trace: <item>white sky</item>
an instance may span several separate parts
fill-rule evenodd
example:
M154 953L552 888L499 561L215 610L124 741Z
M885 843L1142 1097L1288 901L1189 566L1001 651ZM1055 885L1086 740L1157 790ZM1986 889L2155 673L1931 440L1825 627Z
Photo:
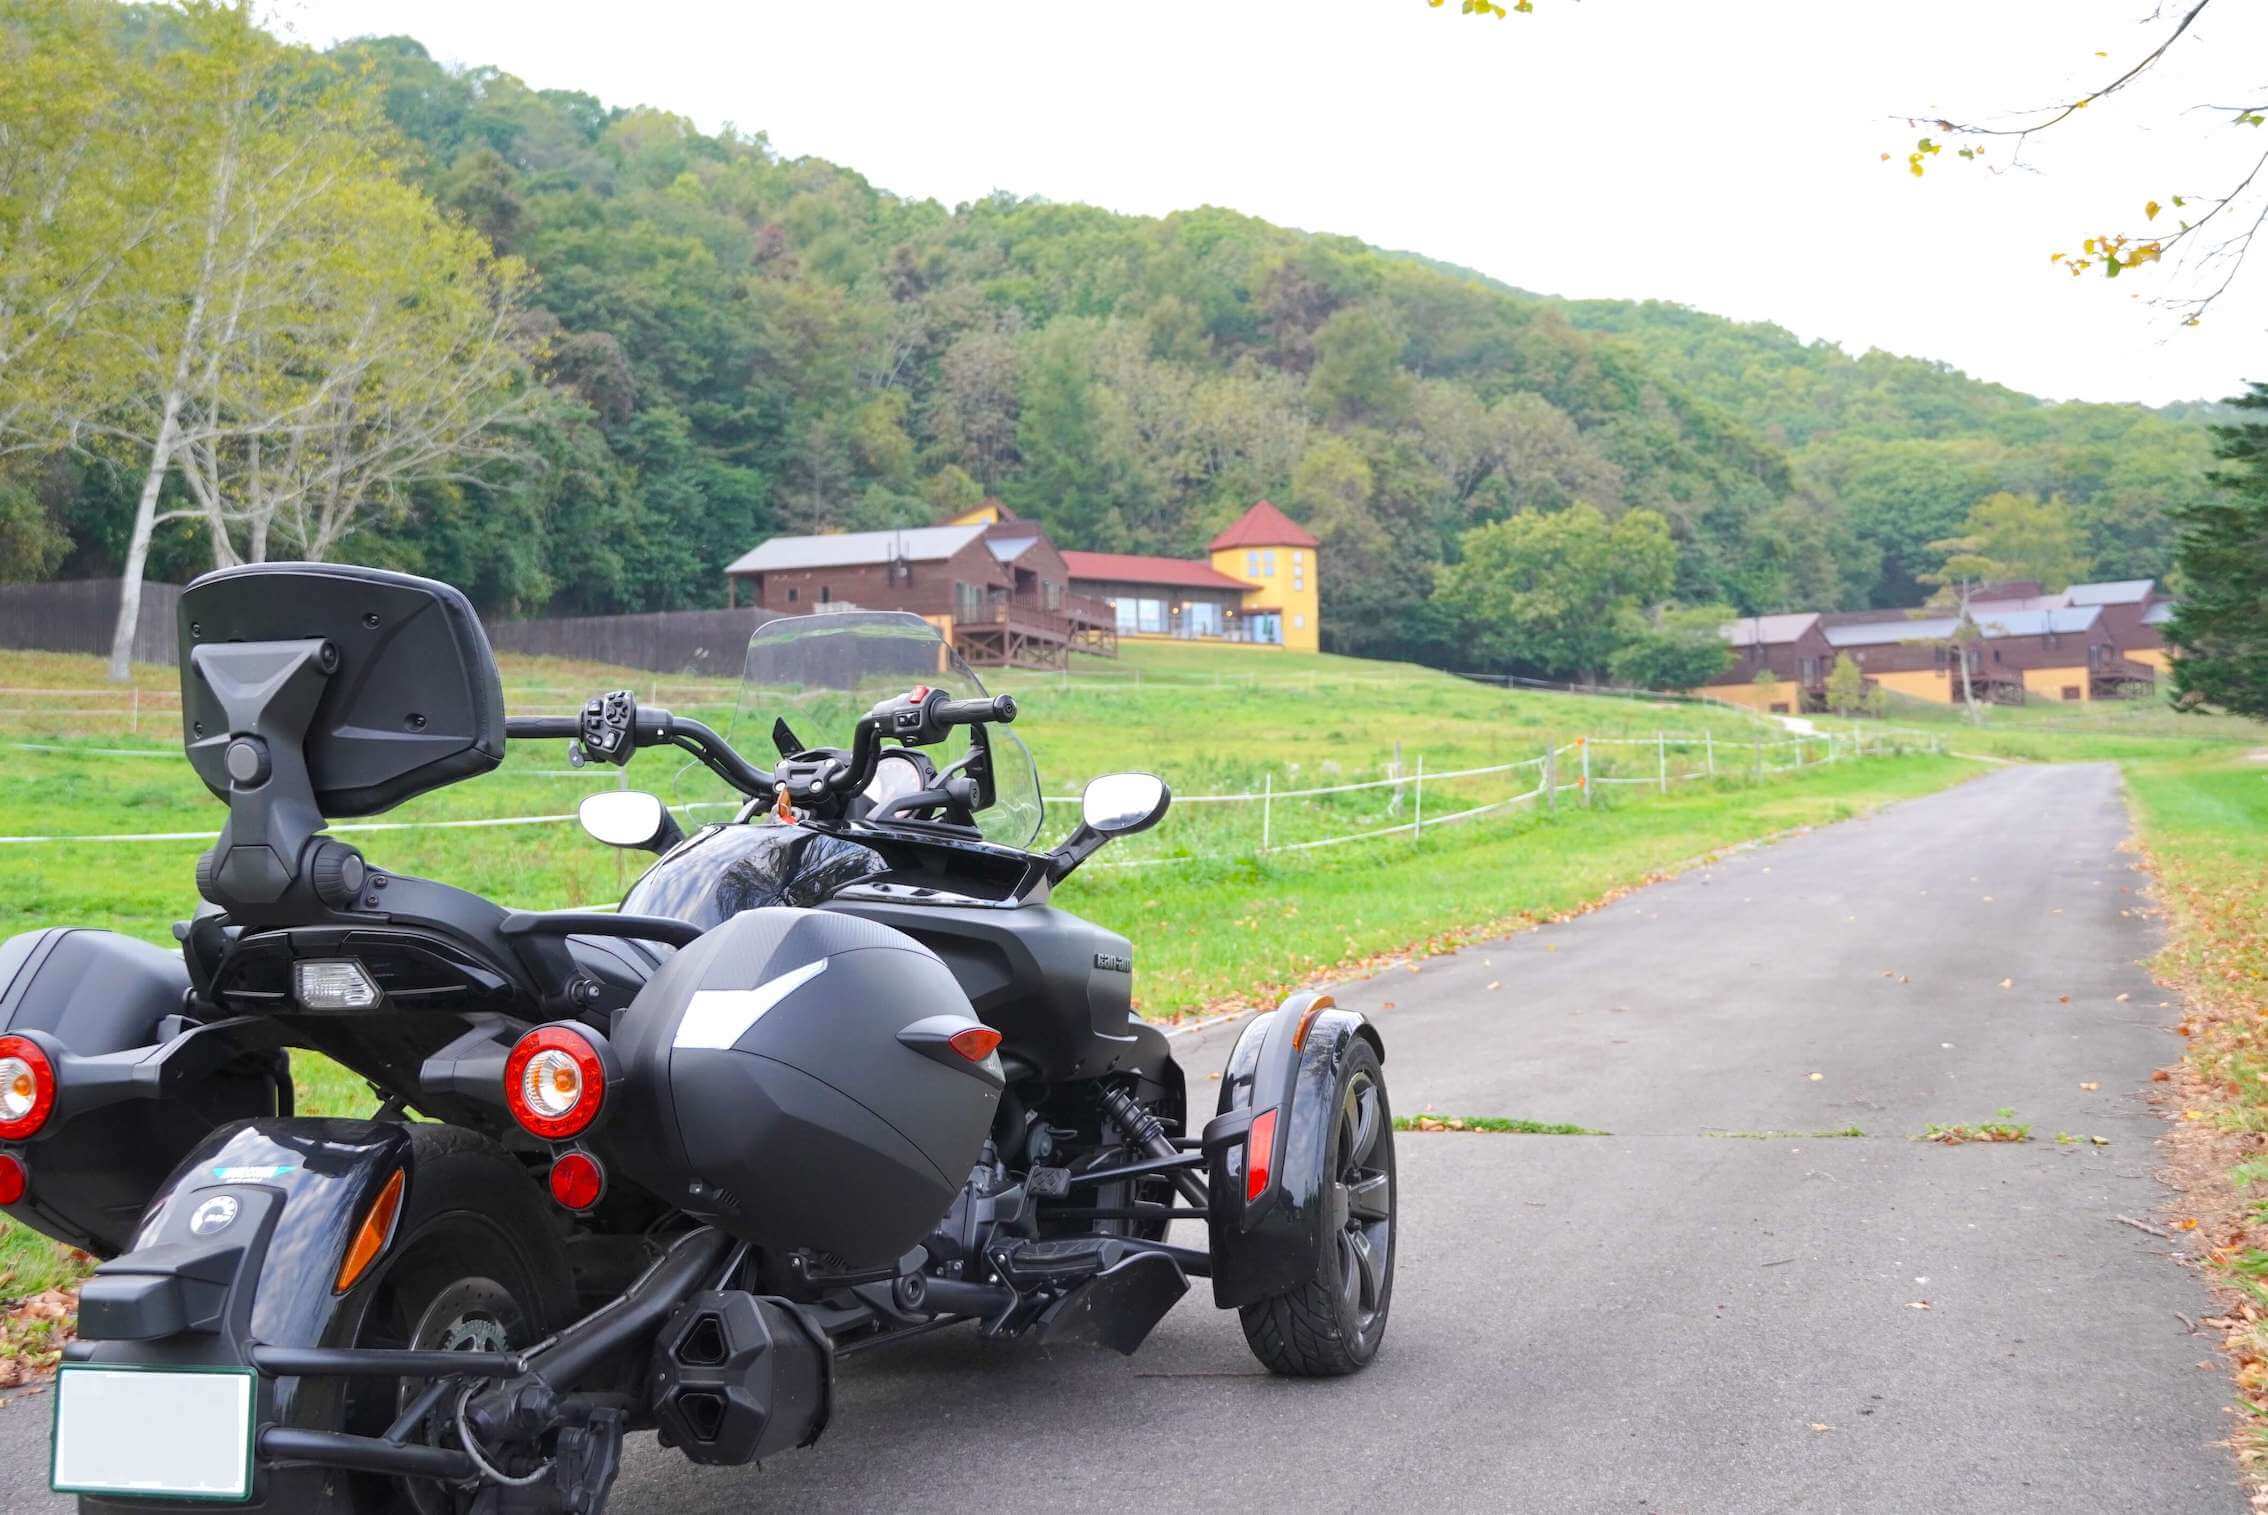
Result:
M2028 151L2037 173L1993 174L1944 154L1918 182L1905 171L1909 111L1993 117L2103 81L2161 37L2148 0L1536 0L1536 14L1483 22L1413 0L1088 0L857 0L637 0L281 0L277 19L306 41L407 32L444 62L495 65L530 82L766 132L778 151L840 161L888 190L955 204L999 189L1150 214L1209 203L1457 262L1539 293L1669 300L1818 337L1931 357L2044 396L2158 401L2225 396L2268 368L2268 251L2198 329L2184 329L2147 302L2165 274L2071 280L2048 260L2095 230L2139 226L2145 200L2208 195L2238 179L2268 134L2184 112L2185 106L2268 98L2268 6L2219 0L2148 89L2092 109Z

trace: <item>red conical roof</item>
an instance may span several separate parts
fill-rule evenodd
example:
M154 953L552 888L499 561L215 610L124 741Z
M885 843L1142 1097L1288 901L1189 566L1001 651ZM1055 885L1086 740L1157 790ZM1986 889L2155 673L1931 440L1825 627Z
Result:
M1289 519L1278 507L1264 499L1257 502L1234 523L1211 540L1210 550L1241 547L1276 546L1314 548L1320 545L1316 537Z

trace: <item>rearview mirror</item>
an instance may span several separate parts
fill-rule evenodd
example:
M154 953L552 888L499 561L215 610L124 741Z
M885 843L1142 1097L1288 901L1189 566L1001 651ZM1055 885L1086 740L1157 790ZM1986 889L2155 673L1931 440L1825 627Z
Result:
M619 848L665 851L683 837L676 820L653 794L629 790L608 790L591 794L580 803L578 815L582 826L595 840Z
M1082 796L1082 820L1089 829L1104 836L1128 835L1148 829L1166 813L1171 793L1163 780L1154 774L1125 772L1098 777L1087 785Z

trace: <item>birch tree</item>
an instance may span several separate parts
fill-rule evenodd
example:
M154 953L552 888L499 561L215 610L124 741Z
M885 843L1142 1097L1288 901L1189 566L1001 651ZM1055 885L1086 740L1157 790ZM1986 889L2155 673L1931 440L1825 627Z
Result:
M122 377L114 345L99 339L94 328L117 315L112 305L122 288L147 272L146 261L174 218L178 204L162 148L172 123L150 58L119 35L120 9L91 0L0 0L0 454L52 447L71 438L77 420L109 401Z
M140 379L130 414L103 418L100 428L143 449L143 478L125 557L110 664L112 678L126 678L137 628L143 576L156 527L186 517L204 524L216 567L265 558L279 545L319 558L347 536L370 503L399 509L410 487L474 469L518 407L522 368L513 347L517 267L492 261L475 234L446 224L425 198L392 176L393 136L367 87L333 63L263 34L246 7L191 0L180 9L177 90L189 104L174 166L188 203L168 236L173 254L136 292L143 305L170 318L121 328ZM178 473L187 499L166 506L165 483Z

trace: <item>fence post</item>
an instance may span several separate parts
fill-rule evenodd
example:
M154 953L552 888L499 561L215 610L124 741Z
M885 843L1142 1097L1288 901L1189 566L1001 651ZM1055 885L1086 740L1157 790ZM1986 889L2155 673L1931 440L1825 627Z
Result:
M1547 739L1542 768L1544 793L1547 809L1556 810L1557 779L1556 774L1556 747L1552 746Z
M1576 742L1579 751L1581 772L1580 777L1583 804L1588 808L1593 804L1593 798L1590 771L1590 758L1587 737L1578 737Z
M1713 778L1716 774L1716 766L1714 758L1713 732L1705 729L1704 736L1708 775Z
M1269 850L1272 834L1272 771L1264 773L1263 804L1263 831L1260 850L1264 853Z
M1417 756L1415 769L1414 836L1421 836L1423 824L1423 795L1424 761L1422 753Z
M1657 736L1658 775L1659 790L1665 795L1668 791L1668 782L1666 760L1666 735L1658 731Z

